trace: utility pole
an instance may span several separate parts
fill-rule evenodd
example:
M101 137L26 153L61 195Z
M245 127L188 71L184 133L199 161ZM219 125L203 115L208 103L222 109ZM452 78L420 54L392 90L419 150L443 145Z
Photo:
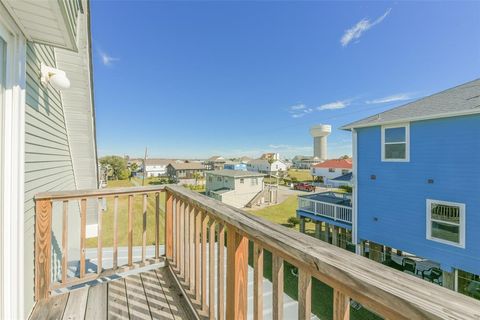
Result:
M147 147L145 147L145 151L143 163L143 173L142 182L142 186L144 186L146 171L146 165L147 151Z

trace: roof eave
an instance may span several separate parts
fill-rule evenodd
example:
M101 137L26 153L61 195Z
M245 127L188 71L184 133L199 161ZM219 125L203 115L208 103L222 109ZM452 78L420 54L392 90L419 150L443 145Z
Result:
M342 130L350 131L353 129L362 128L385 125L400 123L428 120L438 119L451 117L462 116L467 115L480 114L480 110L466 110L468 111L462 110L464 111L446 113L434 115L407 118L391 120L392 121L385 121L355 125L355 122L348 124L339 128Z

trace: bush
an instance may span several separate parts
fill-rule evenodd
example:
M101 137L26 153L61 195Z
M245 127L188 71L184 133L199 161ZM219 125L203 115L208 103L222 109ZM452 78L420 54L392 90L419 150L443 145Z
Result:
M298 224L300 223L300 219L298 217L294 216L293 216L289 218L288 218L287 222L294 227Z
M344 186L340 186L339 189L341 189L348 193L352 193L352 187L350 186L346 186L346 185Z
M117 178L120 180L125 180L129 178L130 176L130 172L129 170L125 168L126 169L121 169L118 173Z

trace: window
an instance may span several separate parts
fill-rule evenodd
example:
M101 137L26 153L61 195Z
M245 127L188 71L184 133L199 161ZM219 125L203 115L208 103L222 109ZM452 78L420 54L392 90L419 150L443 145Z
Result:
M244 184L244 179L242 177L240 180L241 185L242 184Z
M217 177L217 181L220 182L222 181L222 178L221 177Z
M329 168L329 172L334 173L335 171L335 169L333 168Z
M342 175L345 175L349 173L349 170L343 169L342 171Z
M212 177L210 175L208 179L210 183L211 181L212 183Z
M450 202L433 200L427 199L427 239L457 246L464 248L465 244L465 204Z
M408 124L404 125L384 126L382 128L382 161L409 161L409 125Z

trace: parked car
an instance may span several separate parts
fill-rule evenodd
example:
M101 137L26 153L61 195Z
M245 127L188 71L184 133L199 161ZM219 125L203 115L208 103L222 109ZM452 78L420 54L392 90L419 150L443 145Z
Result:
M303 191L314 192L316 187L310 184L304 183L298 183L294 185L294 190L299 190Z

